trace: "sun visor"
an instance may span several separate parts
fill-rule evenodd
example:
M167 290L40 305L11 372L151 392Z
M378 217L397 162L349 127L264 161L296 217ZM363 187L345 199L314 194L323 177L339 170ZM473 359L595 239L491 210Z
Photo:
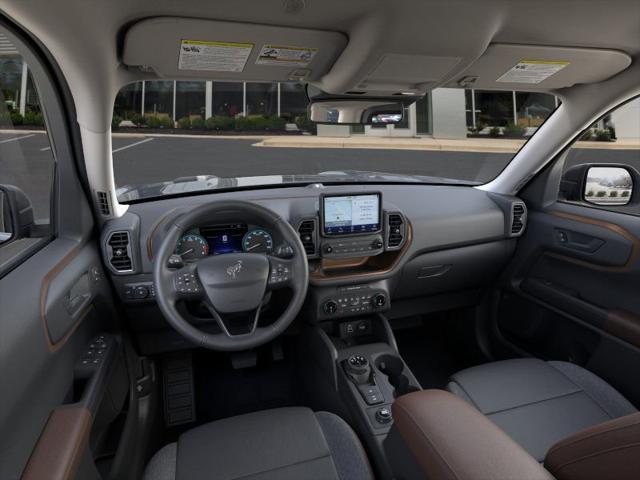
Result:
M302 80L307 81L319 79L328 71L347 44L346 35L336 32L207 20L162 17L142 21L130 27L125 36L122 60L125 65L154 73L160 77L171 79L200 79L274 81Z
M445 86L484 89L546 91L568 87L578 84L596 83L607 79L627 68L631 63L631 58L623 52L612 50L504 44L491 44L482 56L463 72Z

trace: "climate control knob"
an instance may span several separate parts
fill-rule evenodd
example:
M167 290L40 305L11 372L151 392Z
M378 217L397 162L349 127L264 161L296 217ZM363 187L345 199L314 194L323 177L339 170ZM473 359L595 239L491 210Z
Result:
M331 300L329 300L324 303L323 308L324 313L330 315L336 313L337 309L338 309L338 305L335 301Z
M381 308L385 306L387 302L387 300L386 295L382 294L383 293L379 293L375 295L374 295L371 301L372 301L372 305L376 308Z

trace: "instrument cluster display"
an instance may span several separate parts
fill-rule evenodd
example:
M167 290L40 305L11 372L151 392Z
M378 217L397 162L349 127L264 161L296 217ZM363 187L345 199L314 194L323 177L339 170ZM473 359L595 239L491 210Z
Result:
M206 226L190 230L184 234L178 242L175 253L187 261L203 258L209 255L217 255L242 252L271 254L273 247L273 238L269 232L261 228L249 229L245 223Z

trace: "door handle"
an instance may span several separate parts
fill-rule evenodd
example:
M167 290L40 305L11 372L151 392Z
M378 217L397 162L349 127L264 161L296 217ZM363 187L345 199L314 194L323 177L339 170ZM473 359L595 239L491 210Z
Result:
M89 275L86 271L73 285L66 294L65 299L65 306L66 310L73 319L91 302L92 298Z
M565 248L587 253L594 253L606 242L599 238L570 230L554 228L555 238L555 243Z

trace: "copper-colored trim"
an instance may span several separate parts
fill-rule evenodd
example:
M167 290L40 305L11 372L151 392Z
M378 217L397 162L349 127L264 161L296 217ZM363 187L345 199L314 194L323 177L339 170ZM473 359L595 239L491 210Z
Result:
M365 257L356 258L336 259L321 259L321 270L340 269L353 268L361 266L367 262L371 258L367 256Z
M91 427L93 420L92 415L86 407L60 407L51 413L25 468L22 478L24 480L37 480L45 478L53 480L69 480L75 478L84 450L88 444Z
M40 307L40 317L48 350L54 352L64 345L64 344L79 325L88 312L89 307L80 315L74 324L64 336L56 342L52 341L49 331L46 318L46 302L49 289L51 283L54 279L79 253L84 245L81 244L76 246L59 262L44 276L41 286L39 303Z
M349 259L353 264L348 264L346 260L338 260L346 262L342 268L336 267L335 263L331 264L327 270L323 265L326 259L321 262L320 269L310 273L310 279L315 282L325 282L337 280L367 279L379 277L387 274L393 270L398 264L408 249L412 241L412 228L411 223L407 221L406 237L404 245L399 251L387 252L377 256L354 259ZM348 270L348 273L340 273L339 270ZM363 271L352 271L359 268L363 269Z
M150 261L153 261L153 240L155 236L160 225L164 223L164 222L178 207L171 209L168 211L158 219L151 229L146 241L147 256Z
M640 317L636 314L626 311L615 310L609 312L603 328L606 332L630 343L636 346L640 347Z
M608 266L600 265L584 260L557 253L546 252L546 255L556 258L591 269L600 271L617 272L628 271L633 267L640 254L640 239L625 229L616 224L596 219L568 213L556 211L549 211L548 214L554 216L572 221L595 226L606 229L622 237L631 242L632 246L631 254L624 265L618 266Z

